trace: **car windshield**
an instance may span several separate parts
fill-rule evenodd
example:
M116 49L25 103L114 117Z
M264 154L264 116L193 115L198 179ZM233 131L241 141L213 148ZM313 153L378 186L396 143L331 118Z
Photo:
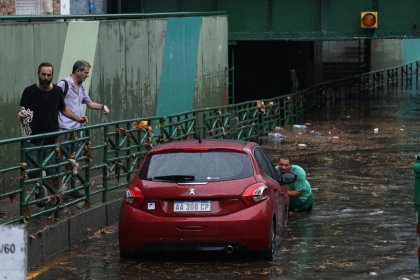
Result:
M157 154L151 156L143 166L139 174L140 179L158 181L187 182L197 182L220 181L239 179L249 177L253 175L252 165L248 156L244 153L220 151L214 151L210 152L180 152Z

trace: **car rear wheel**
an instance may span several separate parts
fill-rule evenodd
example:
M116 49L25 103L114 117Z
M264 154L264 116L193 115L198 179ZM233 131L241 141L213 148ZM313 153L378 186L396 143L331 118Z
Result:
M123 258L129 258L130 256L130 254L126 252L126 251L120 248L120 257Z
M131 258L136 257L136 254L132 251L126 248L128 247L125 246L120 246L119 250L120 256L120 258Z
M272 260L274 255L274 252L276 248L276 224L274 220L272 223L270 237L271 237L270 241L270 245L268 249L262 252L262 258L268 260Z
M132 258L137 257L139 256L131 252L127 252L123 251L120 250L120 258Z

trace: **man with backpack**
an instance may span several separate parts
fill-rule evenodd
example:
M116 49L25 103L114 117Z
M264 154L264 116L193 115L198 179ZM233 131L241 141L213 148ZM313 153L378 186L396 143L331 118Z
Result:
M87 91L83 85L83 82L89 77L89 73L91 66L87 61L82 60L78 60L73 64L72 74L71 74L63 80L61 80L58 84L63 90L65 96L64 101L67 107L75 114L79 116L83 116L83 109L82 104L86 104L88 108L97 110L101 110L107 115L110 111L106 105L93 102L89 96ZM68 118L63 114L59 114L59 126L61 130L67 130L81 127L81 124L72 120Z
M67 77L59 82L57 85L63 89L65 105L77 116L84 116L82 104L86 104L88 108L96 110L102 110L104 114L108 114L110 111L108 107L104 104L100 104L92 101L87 91L83 85L83 82L89 77L89 73L91 66L86 60L77 60L73 66L72 73ZM66 158L73 166L73 170L77 170L76 153L82 143L76 141L76 143L64 145L62 152L63 154L62 159ZM81 124L72 120L60 113L58 118L60 131L75 129L81 127ZM71 140L75 140L81 136L81 131L63 134L61 137L61 143ZM69 193L73 197L81 197L82 195L77 191Z

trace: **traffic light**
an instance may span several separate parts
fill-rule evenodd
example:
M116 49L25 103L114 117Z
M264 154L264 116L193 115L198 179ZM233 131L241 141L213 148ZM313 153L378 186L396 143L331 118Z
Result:
M372 29L373 28L378 28L378 13L376 12L371 11L367 11L365 12L361 12L361 28L368 28Z

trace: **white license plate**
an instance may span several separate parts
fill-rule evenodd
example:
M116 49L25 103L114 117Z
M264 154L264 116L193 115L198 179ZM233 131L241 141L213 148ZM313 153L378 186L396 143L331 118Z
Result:
M174 212L207 212L211 211L211 201L209 200L207 201L175 201L174 204Z

